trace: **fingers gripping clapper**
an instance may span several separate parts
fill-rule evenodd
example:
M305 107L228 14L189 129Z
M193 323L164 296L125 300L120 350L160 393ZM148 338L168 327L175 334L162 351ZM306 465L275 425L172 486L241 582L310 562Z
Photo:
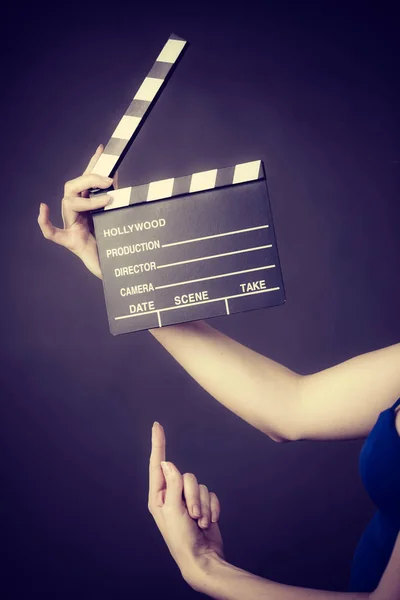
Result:
M105 207L92 211L110 328L113 335L279 305L286 300L263 164L261 160L252 160L231 167L217 168L129 187L107 190L111 200ZM187 46L187 42L175 35L171 35L112 135L92 172L104 176L113 176L165 86L167 80ZM106 190L90 190L90 195L104 194Z
M210 170L180 177L151 182L146 184L109 191L108 194L112 199L110 203L102 210L111 210L135 204L168 198L216 188L260 179L264 179L264 174L262 164L260 160L223 168Z

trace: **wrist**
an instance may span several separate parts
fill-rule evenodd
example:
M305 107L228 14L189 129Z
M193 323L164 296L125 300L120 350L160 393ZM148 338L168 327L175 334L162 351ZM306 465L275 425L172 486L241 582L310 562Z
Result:
M208 552L192 558L192 560L181 568L181 572L183 577L190 587L196 591L201 592L216 571L222 567L230 565L217 552Z
M87 254L81 254L75 253L77 257L81 260L87 269L94 275L101 280L102 280L102 274L101 270L100 265L98 262L96 263L92 260L85 255Z

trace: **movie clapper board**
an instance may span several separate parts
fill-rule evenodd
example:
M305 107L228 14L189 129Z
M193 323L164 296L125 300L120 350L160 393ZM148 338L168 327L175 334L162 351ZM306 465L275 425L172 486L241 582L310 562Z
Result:
M256 160L228 167L209 170L117 190L91 190L91 196L107 193L113 198L104 209L92 212L102 274L110 331L115 335L279 305L285 302L285 294L264 170L262 161ZM186 48L187 42L175 35L171 35L108 142L93 172L103 176L113 176Z

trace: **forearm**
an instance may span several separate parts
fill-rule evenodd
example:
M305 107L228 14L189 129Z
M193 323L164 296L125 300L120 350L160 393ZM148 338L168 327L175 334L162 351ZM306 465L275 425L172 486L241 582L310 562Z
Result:
M198 321L149 330L153 336L193 378L199 385L224 406L255 427L277 441L285 441L297 438L296 424L298 421L296 412L299 405L299 385L301 376L280 364L248 348L219 332L204 322ZM91 270L98 277L102 279L100 267Z
M197 382L203 388L217 400L240 417L277 441L295 439L296 409L301 376L278 363L253 351L216 330L204 322L198 321L149 331L175 359Z
M257 576L231 565L219 557L203 560L201 565L197 564L195 568L191 570L185 578L189 585L196 591L202 593L218 600L363 600L369 599L370 595L366 593L349 593L325 591L291 586L274 582Z
M204 322L198 321L154 329L149 331L187 372L212 396L227 408L277 441L305 439L345 439L367 436L379 413L392 405L400 395L400 343L355 357L335 366L307 376L302 376L274 361L257 353L219 332ZM101 280L100 267L91 269Z

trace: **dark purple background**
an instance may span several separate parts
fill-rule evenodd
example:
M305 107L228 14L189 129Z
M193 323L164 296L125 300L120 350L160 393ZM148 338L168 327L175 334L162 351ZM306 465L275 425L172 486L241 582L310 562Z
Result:
M229 561L256 574L292 584L334 589L346 588L353 549L373 510L360 482L357 464L361 441L276 444L227 411L197 386L147 332L113 338L109 333L101 283L87 272L79 260L65 250L44 240L36 223L39 201L47 202L57 225L64 181L79 175L98 143L105 143L169 34L174 31L192 44L131 150L120 172L121 187L260 158L265 161L288 301L284 307L214 319L212 324L234 338L304 374L318 370L358 354L399 341L399 160L398 46L394 3L379 3L375 13L353 2L286 3L264 2L264 11L249 3L228 4L204 3L196 10L188 0L186 8L149 2L147 8L90 5L16 6L3 15L7 62L1 82L5 132L2 156L1 283L1 509L4 528L1 582L7 599L77 599L193 598L197 595L184 583L147 510L147 474L151 423L157 418L166 428L169 458L183 471L190 471L219 494L222 505L221 525Z

